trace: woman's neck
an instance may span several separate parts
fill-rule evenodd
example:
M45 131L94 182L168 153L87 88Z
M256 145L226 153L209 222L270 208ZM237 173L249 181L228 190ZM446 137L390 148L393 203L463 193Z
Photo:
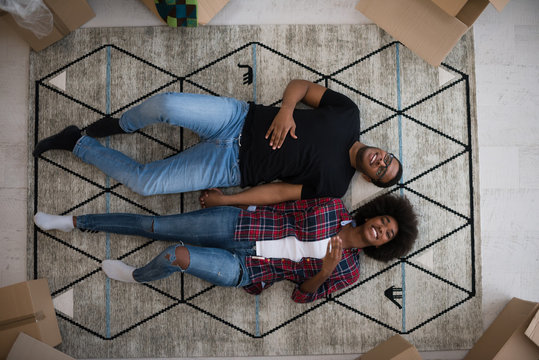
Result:
M368 245L363 238L363 225L359 225L355 227L352 226L352 224L348 224L341 228L338 234L342 240L344 249L357 248L364 248Z

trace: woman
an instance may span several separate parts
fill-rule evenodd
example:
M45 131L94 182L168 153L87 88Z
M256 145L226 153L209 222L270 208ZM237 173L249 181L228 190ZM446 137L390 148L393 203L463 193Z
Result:
M385 195L359 208L353 220L340 199L332 198L292 201L270 206L259 206L254 212L226 206L208 208L188 213L162 216L149 216L134 214L100 214L76 216L57 216L38 212L34 218L36 225L44 230L56 229L68 232L75 228L85 231L101 231L113 233L142 236L159 240L180 242L169 247L145 266L138 268L131 267L118 260L103 260L102 267L107 276L113 279L126 282L146 282L161 279L175 272L185 272L219 286L243 287L249 293L258 294L280 280L289 279L297 284L291 298L297 302L310 302L357 282L359 275L359 253L362 248L369 257L385 262L403 256L410 250L417 235L417 219L410 203L405 197Z

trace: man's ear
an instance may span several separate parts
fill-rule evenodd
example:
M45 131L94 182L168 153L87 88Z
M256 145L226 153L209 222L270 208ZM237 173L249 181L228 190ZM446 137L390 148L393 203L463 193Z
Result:
M372 182L372 179L363 173L361 173L361 175L363 178L364 179L368 182Z

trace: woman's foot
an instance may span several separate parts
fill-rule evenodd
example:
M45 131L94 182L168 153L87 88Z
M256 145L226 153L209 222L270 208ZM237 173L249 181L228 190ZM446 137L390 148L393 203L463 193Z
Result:
M79 128L73 125L67 127L63 130L55 135L46 138L40 141L33 152L33 156L37 157L46 151L54 149L61 150L73 151L74 147L81 136L81 132Z
M135 268L126 264L119 260L104 260L102 263L102 269L106 274L109 278L120 281L125 282L136 282L132 275Z
M201 193L199 199L200 204L202 208L207 208L221 205L221 201L225 196L221 190L216 188L201 191Z
M34 217L34 222L40 229L45 230L50 230L54 229L59 230L65 232L69 232L74 229L73 216L67 215L62 216L60 215L54 215L48 214L41 212L37 212Z

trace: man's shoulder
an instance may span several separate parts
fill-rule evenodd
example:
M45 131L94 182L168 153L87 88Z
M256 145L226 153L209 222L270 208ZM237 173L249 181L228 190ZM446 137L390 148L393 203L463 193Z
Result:
M330 106L359 111L359 109L356 103L352 101L349 97L343 94L330 89L327 89L323 95L320 103L320 107L326 107Z

